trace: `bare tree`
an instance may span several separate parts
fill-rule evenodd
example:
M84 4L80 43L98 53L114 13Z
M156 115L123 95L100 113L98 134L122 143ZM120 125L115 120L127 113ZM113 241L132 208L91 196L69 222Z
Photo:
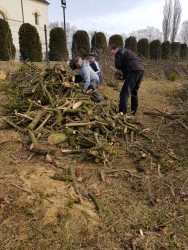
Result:
M187 44L188 46L188 21L184 21L181 26L180 35L181 42Z
M131 32L130 35L131 36L133 36L137 38L137 40L139 40L143 38L147 38L149 41L150 42L154 40L158 40L162 41L163 34L162 33L160 30L152 26L149 26L145 29L143 29Z
M50 30L56 27L59 27L59 22L57 21L55 22L53 22L49 23L49 27L48 25L49 29Z
M168 41L170 35L171 29L172 18L173 10L172 0L166 0L164 7L163 14L163 20L162 27L163 31L164 41Z
M182 10L181 5L179 0L174 0L173 14L172 21L171 36L171 42L175 42L175 39L179 28L181 17Z

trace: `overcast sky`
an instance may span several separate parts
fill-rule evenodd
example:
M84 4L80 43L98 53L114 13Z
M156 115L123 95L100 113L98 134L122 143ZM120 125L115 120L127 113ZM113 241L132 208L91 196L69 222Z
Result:
M146 28L148 26L154 26L162 31L163 8L164 6L165 0L98 0L93 1L87 0L66 0L67 6L66 11L65 9L66 22L70 22L71 26L75 26L79 29L90 31L99 31L110 34L119 34L123 33L128 34L133 31ZM61 7L61 0L49 0L49 21L52 22L56 21L63 22L63 11ZM182 15L181 22L187 20L188 20L188 0L180 0L182 8Z

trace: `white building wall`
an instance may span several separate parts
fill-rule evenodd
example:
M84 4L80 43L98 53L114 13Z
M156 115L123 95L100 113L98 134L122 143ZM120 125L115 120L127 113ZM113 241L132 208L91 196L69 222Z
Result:
M29 23L37 28L40 38L42 45L43 54L45 55L45 40L44 25L46 25L48 31L48 5L44 3L40 2L36 0L22 0L23 4L24 19L24 23ZM17 53L16 55L16 59L19 59L19 43L18 34L19 28L23 22L21 3L21 0L0 0L0 12L4 13L5 15L5 20L7 20L11 29L12 33L13 41L16 48ZM37 12L39 16L38 18L39 22L38 25L35 25L35 12Z

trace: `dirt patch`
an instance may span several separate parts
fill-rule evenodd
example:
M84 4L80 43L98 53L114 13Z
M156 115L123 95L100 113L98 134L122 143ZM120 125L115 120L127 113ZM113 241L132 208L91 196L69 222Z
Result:
M167 93L180 88L181 82L159 81L145 79L140 89L139 110L135 120L143 129L149 138L136 137L137 141L133 146L130 142L126 148L119 149L112 159L112 166L108 168L99 163L83 162L78 155L68 156L58 156L50 163L45 162L45 156L35 155L30 152L27 140L14 130L9 128L0 130L0 222L1 249L50 249L54 250L63 249L105 250L124 249L186 249L188 244L188 211L187 207L188 195L188 185L187 156L186 145L187 135L185 130L163 117L153 117L145 115L143 111L159 110L171 112L176 110L175 105L169 103ZM55 173L64 173L70 166L74 166L76 170L76 180L79 193L75 192L74 183L55 180L51 178ZM99 91L114 100L118 100L119 91L103 85ZM0 93L1 104L7 99L5 95ZM144 151L141 145L147 145L148 150ZM93 194L95 199L88 195L88 193ZM1 105L1 114L5 111ZM153 151L161 157L154 156Z

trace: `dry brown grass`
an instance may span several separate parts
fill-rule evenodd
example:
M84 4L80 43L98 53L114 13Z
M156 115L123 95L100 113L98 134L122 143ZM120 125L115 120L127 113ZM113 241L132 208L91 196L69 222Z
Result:
M112 164L111 168L89 162L83 162L79 156L59 156L51 163L46 163L43 156L33 155L28 151L27 138L21 138L19 134L13 130L4 128L1 123L0 140L0 234L1 243L0 249L23 250L102 250L163 250L187 250L188 242L188 164L187 131L174 121L161 117L152 117L144 115L143 111L152 111L156 108L166 112L174 112L181 107L185 111L187 99L185 99L182 107L179 95L177 96L182 87L182 81L153 80L145 77L139 92L140 100L139 111L134 121L145 131L152 142L138 135L135 142L130 144L125 148L118 144L116 153L111 160ZM81 200L75 192L72 184L51 179L54 173L65 171L71 164L77 168L77 177ZM117 90L105 85L100 88L100 92L114 100L118 99L121 82ZM100 213L95 209L94 202L85 195L86 190L94 194L98 201ZM0 98L4 104L8 103L6 95L1 93ZM121 171L107 173L111 169L120 169ZM1 103L0 114L6 111ZM161 157L153 156L152 151ZM101 181L101 170L104 175Z

